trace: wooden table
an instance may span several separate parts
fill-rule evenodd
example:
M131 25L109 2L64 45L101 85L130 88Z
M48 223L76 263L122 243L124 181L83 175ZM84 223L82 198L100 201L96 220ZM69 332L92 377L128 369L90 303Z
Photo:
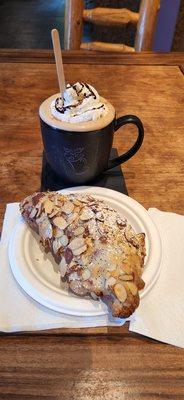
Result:
M184 351L129 332L126 326L121 328L104 328L70 331L66 329L32 333L10 334L0 334L0 399L80 400L143 399L147 400L158 399L184 399ZM123 169L129 194L147 208L151 206L183 214L184 206L184 178L183 160L184 156L183 75L184 55L180 53L163 54L119 54L72 53L64 55L66 81L87 81L96 87L100 94L109 99L116 108L118 116L130 113L138 115L142 120L145 127L145 139L142 148L133 158L123 165ZM2 222L6 203L20 200L29 193L39 189L40 179L42 144L39 131L38 108L42 100L58 90L53 55L50 51L15 51L1 50L0 55L1 98L0 143L1 156L0 161L1 180L0 199L0 217ZM115 144L118 148L119 153L126 149L135 138L136 133L133 127L127 126L117 133Z

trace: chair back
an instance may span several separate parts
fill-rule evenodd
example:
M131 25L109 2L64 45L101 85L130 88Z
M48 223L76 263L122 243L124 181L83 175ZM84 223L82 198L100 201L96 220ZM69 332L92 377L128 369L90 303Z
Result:
M123 52L144 51L151 51L152 45L158 13L160 6L160 0L141 0L140 5L139 13L130 10L125 8L120 9L99 7L88 10L84 9L84 0L66 0L65 5L65 22L64 45L65 50L76 50L83 49L87 50ZM108 43L98 41L86 43L82 43L83 21L88 21L96 25L115 26L119 26L131 23L132 24L137 26L135 41L134 47L128 46L122 43L118 44Z

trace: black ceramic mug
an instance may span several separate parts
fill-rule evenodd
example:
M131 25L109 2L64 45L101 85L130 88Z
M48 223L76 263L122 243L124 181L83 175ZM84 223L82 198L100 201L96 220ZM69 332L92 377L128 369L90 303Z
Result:
M113 120L106 126L100 129L93 131L81 132L77 131L68 131L58 128L49 125L40 118L42 136L45 154L48 162L53 170L65 181L74 184L84 184L93 179L104 171L105 171L125 162L133 156L137 152L141 145L144 137L144 129L141 120L137 117L133 115L127 115ZM113 159L109 159L110 153L112 147L114 134L119 128L126 124L135 124L138 130L138 136L133 146L125 153Z

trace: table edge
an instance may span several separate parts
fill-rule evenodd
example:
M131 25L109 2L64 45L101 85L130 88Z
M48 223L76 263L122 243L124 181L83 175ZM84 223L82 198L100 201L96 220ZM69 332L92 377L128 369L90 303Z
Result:
M85 51L79 50L81 51L63 51L63 60L65 64L96 64L101 65L105 64L112 65L155 65L176 66L180 66L184 69L184 52L158 53L151 52L129 53L123 53L95 52ZM0 63L54 63L54 55L52 50L34 49L0 49Z

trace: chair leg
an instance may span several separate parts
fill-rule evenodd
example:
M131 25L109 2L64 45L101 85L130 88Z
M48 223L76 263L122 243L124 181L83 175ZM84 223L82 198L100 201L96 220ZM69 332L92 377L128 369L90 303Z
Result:
M158 13L160 6L160 0L141 0L140 9L139 15L140 13L139 21L137 26L137 30L135 42L135 51L151 51L157 19Z
M64 49L67 50L76 50L80 49L81 40L82 36L83 24L83 17L84 1L82 0L66 0L65 3L65 19L64 40Z

